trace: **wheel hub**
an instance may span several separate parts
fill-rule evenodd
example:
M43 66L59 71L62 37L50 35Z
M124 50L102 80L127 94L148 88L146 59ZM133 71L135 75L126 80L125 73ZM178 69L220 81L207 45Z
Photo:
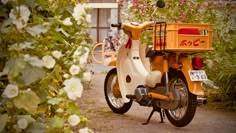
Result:
M121 94L120 89L118 82L118 80L116 80L116 82L113 87L113 94L115 98L121 98Z
M181 91L179 91L180 99L179 108L180 106L180 108L185 106L187 102L187 99L186 94L185 94Z

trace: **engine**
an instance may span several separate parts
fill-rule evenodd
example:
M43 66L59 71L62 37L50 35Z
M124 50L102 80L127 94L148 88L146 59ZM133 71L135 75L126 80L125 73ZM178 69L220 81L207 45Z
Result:
M145 86L138 86L135 90L136 101L142 106L150 106L151 104L151 100L148 96L149 89L144 87Z
M180 93L175 89L171 89L171 92L174 98L174 101L169 101L157 99L153 99L148 96L149 91L150 92L153 92L159 94L165 95L166 93L166 88L165 86L161 86L153 88L147 88L143 86L139 85L135 90L135 96L136 102L137 102L142 106L154 106L159 107L165 109L173 110L180 106L181 106L181 101L184 102L184 98L182 98L181 93Z

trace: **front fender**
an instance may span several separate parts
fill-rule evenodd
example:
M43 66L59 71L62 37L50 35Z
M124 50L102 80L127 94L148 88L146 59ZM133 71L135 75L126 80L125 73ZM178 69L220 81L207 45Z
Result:
M188 71L193 69L192 66L191 60L186 57L185 57L181 59L183 66L181 70L185 77L188 85L189 90L192 94L199 95L204 95L204 92L201 85L201 82L197 81L191 81L190 77L188 73Z
M116 60L113 60L109 62L108 65L109 66L116 66Z

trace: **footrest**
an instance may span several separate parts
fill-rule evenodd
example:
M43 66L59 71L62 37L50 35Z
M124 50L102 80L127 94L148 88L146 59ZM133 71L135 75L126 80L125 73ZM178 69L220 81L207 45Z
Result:
M132 99L136 99L136 95L133 95L129 94L125 96L127 97L125 98Z

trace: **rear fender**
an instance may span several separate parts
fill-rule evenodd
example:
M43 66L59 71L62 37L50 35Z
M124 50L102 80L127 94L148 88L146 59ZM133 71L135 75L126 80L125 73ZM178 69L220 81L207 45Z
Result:
M188 73L189 70L193 70L191 60L186 57L184 57L181 59L183 66L181 70L183 74L184 75L188 85L189 90L192 94L197 95L202 95L204 94L201 84L201 82L197 81L191 81L190 77Z

